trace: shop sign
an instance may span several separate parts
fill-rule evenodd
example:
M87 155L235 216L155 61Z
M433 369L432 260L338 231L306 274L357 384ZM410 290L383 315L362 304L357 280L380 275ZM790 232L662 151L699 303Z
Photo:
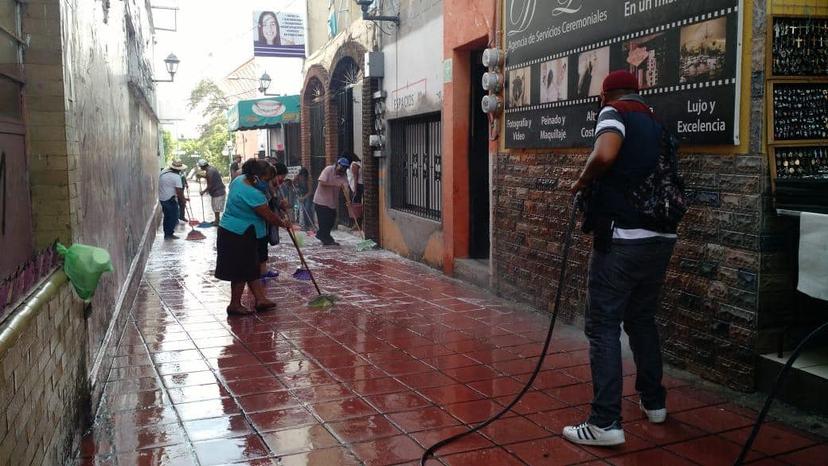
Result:
M596 120L600 109L599 96L603 79L611 71L625 69L637 76L642 96L684 144L738 144L741 66L742 0L506 0L505 7L506 88L505 93L506 148L586 147L592 145Z

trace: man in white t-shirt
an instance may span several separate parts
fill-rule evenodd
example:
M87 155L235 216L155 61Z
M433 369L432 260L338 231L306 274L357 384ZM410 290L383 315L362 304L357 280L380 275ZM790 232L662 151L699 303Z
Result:
M174 234L174 230L178 222L179 214L179 204L184 205L186 201L184 197L181 174L187 167L179 160L173 160L168 167L161 172L159 179L159 200L162 207L163 215L163 227L165 239L179 239Z
M336 211L339 195L348 184L346 172L351 163L347 158L343 157L338 159L336 163L323 169L319 177L317 186L313 200L319 224L319 228L317 232L316 237L326 246L335 246L339 244L332 238L330 233L336 220Z

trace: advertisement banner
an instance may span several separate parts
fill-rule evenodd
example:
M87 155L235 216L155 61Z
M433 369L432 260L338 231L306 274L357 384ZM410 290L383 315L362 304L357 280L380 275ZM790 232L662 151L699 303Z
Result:
M254 25L253 31L254 51L254 56L275 57L305 57L305 33L304 22L300 14L268 11L254 11L253 17Z
M739 97L741 60L741 0L506 0L505 5L506 90L505 98L506 148L586 147L592 145L603 79L609 72L624 69L638 77L640 94L684 144L738 144Z

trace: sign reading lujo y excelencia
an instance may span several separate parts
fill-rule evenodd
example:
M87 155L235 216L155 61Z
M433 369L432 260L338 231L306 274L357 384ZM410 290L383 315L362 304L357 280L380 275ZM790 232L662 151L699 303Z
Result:
M592 145L602 81L610 71L625 69L637 76L641 95L684 144L738 144L739 97L741 50L741 0L507 0L505 4L506 88L505 102L506 146L512 148L582 147Z

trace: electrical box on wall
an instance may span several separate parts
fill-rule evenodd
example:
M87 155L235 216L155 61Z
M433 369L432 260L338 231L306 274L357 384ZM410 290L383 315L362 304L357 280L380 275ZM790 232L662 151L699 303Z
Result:
M365 52L365 59L364 70L366 78L380 78L384 77L384 55L380 52Z

